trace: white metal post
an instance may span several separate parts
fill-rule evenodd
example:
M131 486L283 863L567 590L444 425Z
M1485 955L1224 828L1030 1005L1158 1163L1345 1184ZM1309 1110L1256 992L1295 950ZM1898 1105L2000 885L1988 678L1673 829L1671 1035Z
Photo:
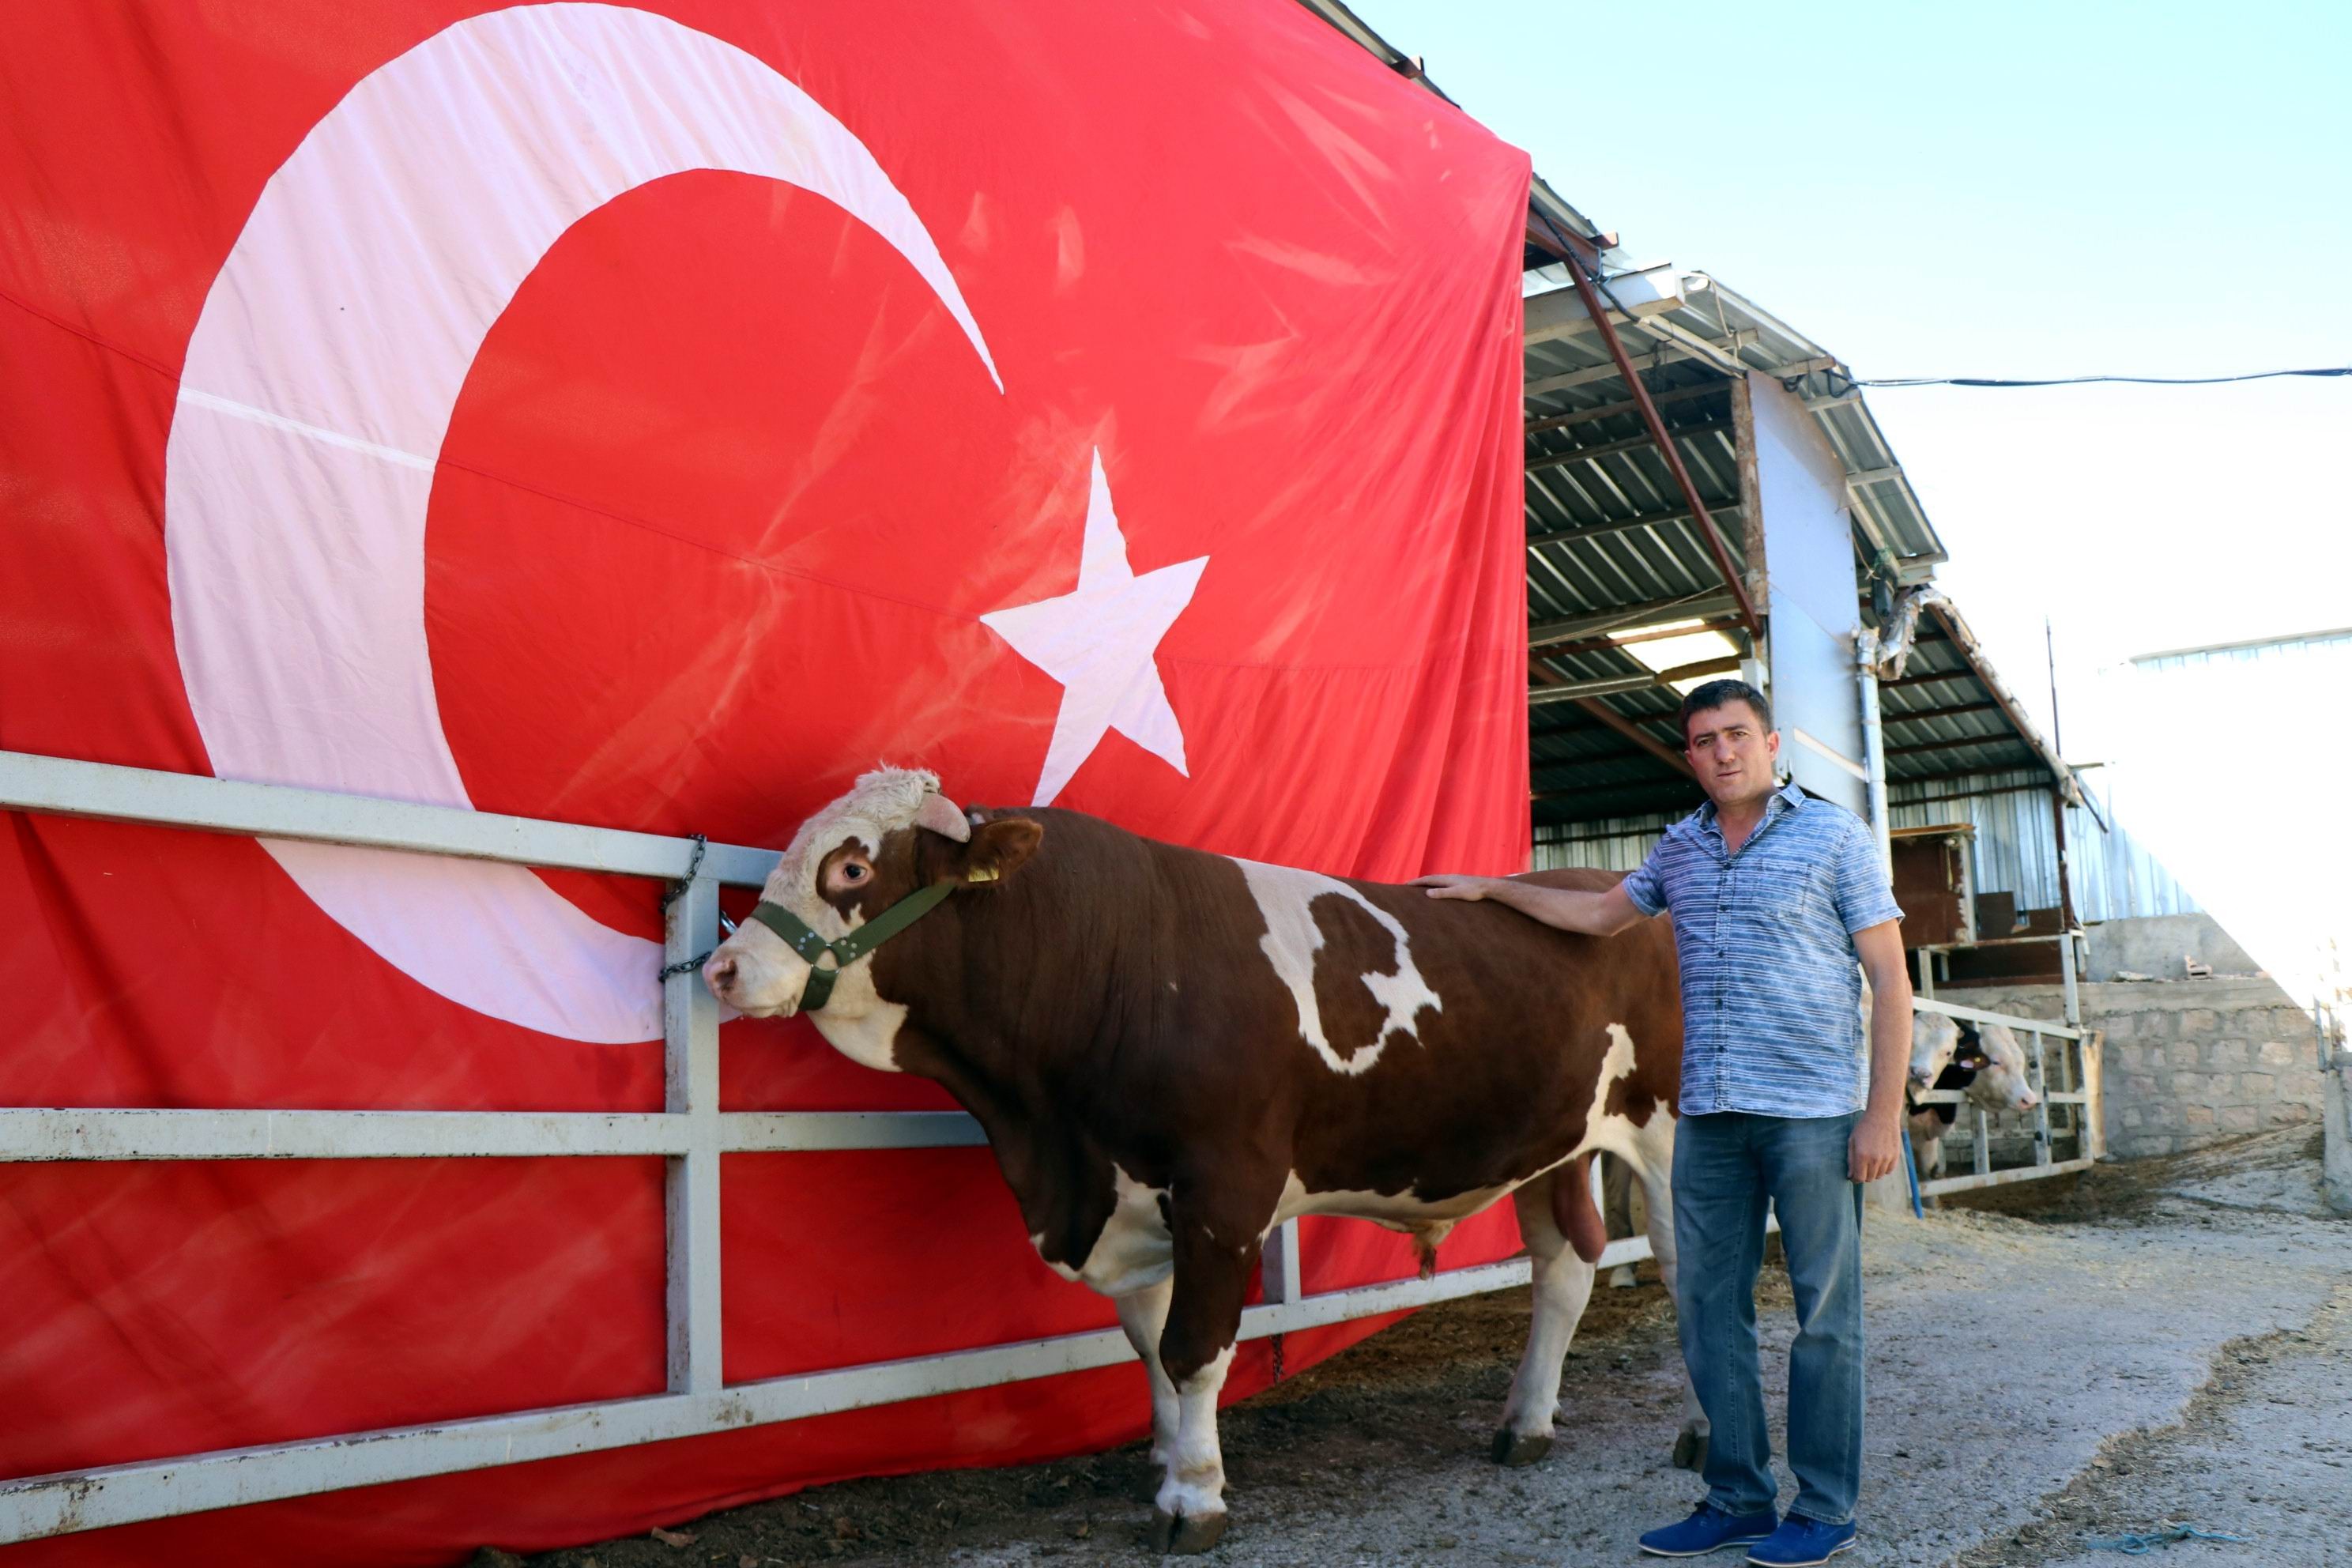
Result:
M1262 1298L1266 1303L1281 1304L1296 1303L1303 1298L1297 1221L1294 1219L1281 1224L1268 1236L1261 1253Z
M685 1117L686 1153L666 1161L667 1293L668 1389L678 1394L715 1394L722 1385L720 1288L719 1173L722 1142L719 1111L718 1005L696 971L671 973L664 983L665 1076L666 1110ZM709 876L696 876L680 889L666 910L665 967L708 953L718 944L719 883Z
M2033 1114L2034 1132L2034 1164L2047 1166L2052 1161L2049 1102L2046 1092L2044 1054L2045 1041L2041 1030L2031 1031L2032 1046L2029 1058L2031 1085L2037 1098Z

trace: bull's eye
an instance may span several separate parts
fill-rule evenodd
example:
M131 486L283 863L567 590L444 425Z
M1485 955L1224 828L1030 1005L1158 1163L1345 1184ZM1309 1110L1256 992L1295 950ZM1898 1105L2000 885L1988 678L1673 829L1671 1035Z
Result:
M851 882L862 880L866 876L866 869L864 866L852 862L845 865L841 869L841 873L845 879Z

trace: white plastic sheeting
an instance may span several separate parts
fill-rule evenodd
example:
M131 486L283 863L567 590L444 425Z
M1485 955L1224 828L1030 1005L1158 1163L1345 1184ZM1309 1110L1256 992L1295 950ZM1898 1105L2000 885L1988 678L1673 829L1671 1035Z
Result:
M2335 714L2352 681L2352 631L2149 657L2105 672L2097 695L2103 738L2116 762L2116 788L2155 851L2197 889L2201 902L2301 1005L2343 995L2352 926L2343 889L2352 881L2352 849L2338 833L2294 830L2311 814L2311 803L2352 771L2352 741Z

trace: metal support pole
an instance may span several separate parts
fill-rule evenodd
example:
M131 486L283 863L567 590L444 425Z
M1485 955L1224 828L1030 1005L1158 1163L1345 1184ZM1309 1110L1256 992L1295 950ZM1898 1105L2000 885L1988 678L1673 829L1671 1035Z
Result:
M2069 934L2075 929L2076 921L2071 882L2064 795L2060 786L2053 784L2051 794L2054 829L2054 839L2061 931ZM2071 933L2065 939L2071 948Z
M1871 823L1876 835L1883 862L1891 869L1891 825L1885 774L1885 752L1876 667L1879 642L1875 629L1864 628L1856 635L1856 660L1866 780L1866 796Z
M667 1388L675 1394L715 1394L722 1388L719 1237L719 1167L722 1143L719 1108L719 1020L716 1002L695 971L669 975L664 982L665 1110L685 1115L687 1152L666 1160ZM664 965L677 964L709 952L718 944L719 882L698 875L669 903L666 918Z
M2041 1166L2052 1163L2050 1110L2046 1089L2044 1053L2045 1038L2038 1029L2031 1033L2032 1046L2029 1059L2029 1079L2037 1100L2033 1116L2034 1129L2034 1164Z
M1720 526L1713 520L1664 425L1654 401L1630 359L1580 255L1570 255L1566 268L1591 321L1595 322L1659 452L1677 485L1722 577L1737 603L1740 617L1760 650L1763 639L1762 624L1741 573L1735 568ZM1755 523L1749 524L1752 538Z
M2070 926L2059 934L2062 969L2062 991L2065 1023L2072 1028L2080 1029L2082 1021L2074 932Z

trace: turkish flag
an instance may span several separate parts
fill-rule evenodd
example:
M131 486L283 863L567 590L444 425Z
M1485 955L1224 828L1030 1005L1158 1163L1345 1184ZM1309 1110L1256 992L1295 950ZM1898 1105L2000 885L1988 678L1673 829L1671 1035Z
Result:
M236 7L20 8L0 55L0 748L772 847L877 761L935 768L958 801L1072 805L1160 838L1347 876L1519 868L1527 851L1518 281L1528 160L1287 0L1199 0L1183 6L698 4L319 6L264 0ZM0 1478L656 1392L664 1386L662 1163L654 1159L18 1164L0 1184ZM0 862L0 1105L657 1110L659 889L642 881L12 814ZM5 1562L453 1563L483 1541L526 1550L599 1538L837 1477L1068 1453L1135 1436L1148 1421L1140 1369L1121 1367L814 1420L133 1526L0 1551ZM1108 1326L1110 1305L1040 1266L985 1150L730 1156L724 1180L725 1374L732 1382ZM721 1037L727 1110L940 1108L933 1087L856 1068L798 1023L737 1021ZM1411 1272L1403 1243L1361 1226L1308 1223L1310 1289ZM1447 1244L1449 1267L1512 1251L1512 1222L1490 1213ZM1292 1336L1295 1368L1368 1330ZM1265 1385L1264 1347L1247 1346L1228 1391Z

